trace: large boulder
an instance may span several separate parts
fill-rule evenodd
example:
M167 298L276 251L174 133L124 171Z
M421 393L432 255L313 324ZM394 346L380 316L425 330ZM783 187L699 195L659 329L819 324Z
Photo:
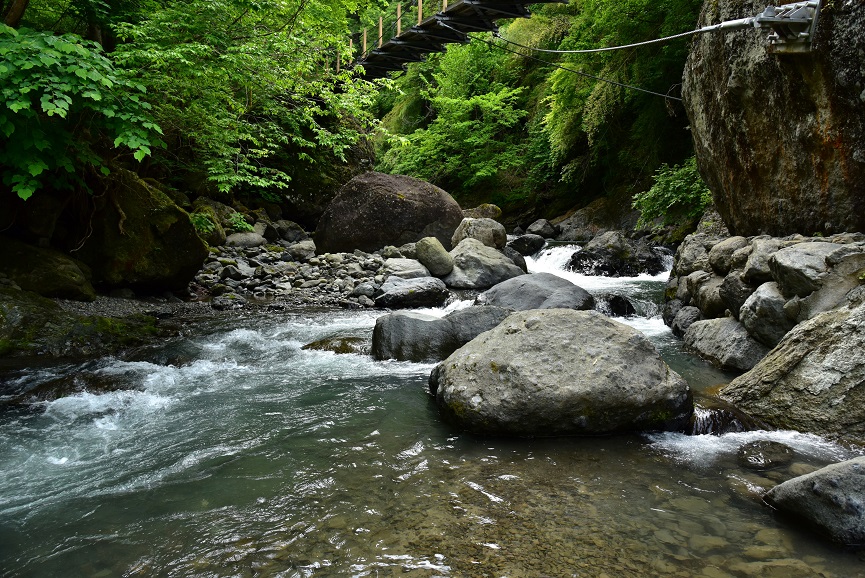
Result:
M750 371L737 378L720 391L719 395L755 417L775 427L836 436L847 436L861 441L865 440L865 330L865 303L850 307L844 307L823 313L794 327L768 355Z
M391 276L400 277L404 279L425 278L430 276L430 272L422 263L415 259L397 258L389 258L384 261L384 266L382 272L386 277Z
M684 333L684 340L686 348L693 350L719 367L730 370L747 371L756 365L768 353L769 348L753 339L742 325L733 318L720 318L693 322Z
M523 256L529 256L534 254L541 250L546 245L546 241L541 235L526 234L518 237L512 241L508 242L506 246L513 249Z
M646 338L637 330L609 319L597 312L553 309L516 312L495 328L480 335L436 366L430 377L430 387L444 416L469 431L479 434L527 436L590 435L643 430L679 430L687 426L693 407L691 393L685 380L669 368Z
M405 279L398 276L390 276L381 287L381 294L376 297L374 302L377 307L388 308L434 307L443 305L448 298L449 293L443 281L434 277L424 277Z
M724 34L706 34L695 37L684 73L683 96L692 131L700 171L713 193L715 203L732 233L741 235L855 231L865 231L865 117L862 113L865 72L861 65L865 44L865 2L824 2L810 53L802 54L779 54L767 46L765 28ZM704 3L699 25L706 25L756 15L766 8L764 0L722 0Z
M564 308L579 310L591 310L595 305L595 300L587 291L565 279L549 273L538 273L516 277L502 282L479 295L478 301L491 305L517 310Z
M814 472L791 479L771 489L763 498L767 503L781 512L802 521L839 544L849 547L862 548L865 544L865 457L859 457L828 466Z
M398 246L430 236L436 237L446 249L450 249L452 235L463 219L459 205L447 192L426 182L411 177L371 172L367 172L352 179L342 187L337 195L328 206L318 223L315 236L316 244L321 252L351 252L358 249L368 253L389 245Z
M501 307L471 307L453 312L443 317L439 317L416 312L400 311L377 318L373 334L372 356L379 360L393 359L401 361L429 362L442 360L480 334L495 327L509 315L510 311Z
M451 273L443 279L448 287L462 289L486 289L508 279L525 274L512 260L500 252L473 238L466 238L454 249L450 253L454 260L454 267Z
M785 310L786 300L778 288L777 283L769 282L763 284L749 296L740 309L739 319L748 332L757 340L770 347L777 345L788 331L796 324L795 319L791 319Z
M92 269L94 285L109 288L127 287L146 292L166 291L183 291L201 268L208 253L208 246L199 237L190 220L189 214L174 203L165 193L143 181L136 174L116 167L105 180L106 194L93 197L94 210L82 235L83 242L74 255Z
M31 291L46 297L56 297L87 301L93 301L96 296L95 291L89 280L90 270L86 265L56 250L36 247L16 240L0 236L0 254L3 258L0 262L0 270L25 291Z
M465 238L475 238L490 247L501 250L507 242L507 234L504 226L492 219L488 218L464 218L452 236L451 243L454 248Z

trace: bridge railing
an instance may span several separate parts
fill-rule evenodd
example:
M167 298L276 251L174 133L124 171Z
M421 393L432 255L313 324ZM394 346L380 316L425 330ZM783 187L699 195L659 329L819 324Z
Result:
M447 10L449 0L413 0L405 3L399 3L379 17L378 26L364 29L361 34L360 51L356 58L361 61L370 53L391 39L398 36L412 27L432 17L439 12L443 12ZM457 0L450 0L452 4Z

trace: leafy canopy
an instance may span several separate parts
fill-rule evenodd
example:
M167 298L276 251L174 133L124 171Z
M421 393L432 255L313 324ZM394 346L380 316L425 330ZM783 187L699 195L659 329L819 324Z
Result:
M145 87L114 66L102 53L99 45L72 34L58 35L22 28L17 31L0 23L0 131L5 137L0 147L0 168L3 183L25 201L40 187L66 188L83 183L82 171L97 168L107 175L108 169L99 150L101 138L113 143L113 147L127 147L138 162L151 153L161 131L149 114L150 105L143 100Z

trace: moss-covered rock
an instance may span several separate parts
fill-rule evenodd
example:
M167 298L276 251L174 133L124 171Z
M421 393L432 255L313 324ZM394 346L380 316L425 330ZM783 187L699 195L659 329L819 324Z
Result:
M96 293L89 279L91 272L86 265L56 250L38 247L13 239L0 236L0 271L23 289L47 297L56 297L87 301L95 299Z
M94 197L94 210L82 235L84 242L75 254L93 270L93 283L107 288L128 287L143 291L183 290L201 267L208 253L207 246L199 237L186 211L177 206L166 194L144 182L136 174L124 169L115 168L110 176L103 181L105 192Z
M123 348L146 344L158 334L154 317L141 315L121 319L97 316L80 316L66 311L53 301L35 293L6 286L0 286L0 356L44 355L63 356L85 356L111 353Z

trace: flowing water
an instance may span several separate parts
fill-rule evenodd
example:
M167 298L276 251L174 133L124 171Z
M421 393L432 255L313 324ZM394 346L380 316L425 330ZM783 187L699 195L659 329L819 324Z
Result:
M21 577L206 576L583 576L587 577L650 576L864 576L861 558L825 544L776 515L759 501L759 492L783 479L853 455L852 451L814 436L791 432L751 431L718 436L669 434L547 439L491 439L465 435L442 423L426 388L431 365L374 361L367 356L302 350L301 345L335 333L369 336L378 312L309 311L250 315L201 323L192 336L154 348L135 361L111 359L6 372L3 384L7 397L55 381L88 385L87 392L0 410L0 575ZM622 280L571 277L593 293L621 292L640 302L641 316L624 320L648 334L669 361L698 390L730 378L679 352L679 345L655 315L665 276ZM758 440L776 440L794 448L794 462L780 469L758 471L742 466L736 455L743 444ZM562 253L575 249L557 247L530 259L531 269L561 271Z

